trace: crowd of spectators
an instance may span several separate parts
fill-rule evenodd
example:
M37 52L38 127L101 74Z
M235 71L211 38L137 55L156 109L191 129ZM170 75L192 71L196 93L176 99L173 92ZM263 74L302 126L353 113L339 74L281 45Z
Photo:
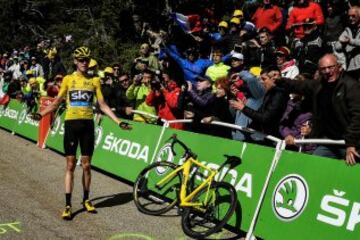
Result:
M89 75L100 76L105 100L118 117L154 124L162 124L148 115L133 113L133 109L145 112L167 120L192 119L192 124L173 123L169 127L244 141L268 144L262 136L266 134L285 139L290 149L299 150L293 140L314 137L332 139L345 139L346 146L307 145L301 148L306 152L336 158L346 158L347 163L353 164L359 155L356 150L360 145L360 90L359 86L360 68L360 8L356 3L337 0L329 0L318 2L307 0L282 1L262 0L261 4L246 0L240 9L235 3L221 12L215 9L216 5L210 1L204 9L198 12L179 6L167 14L167 18L160 24L145 22L140 15L134 15L140 42L139 52L129 72L124 71L120 62L102 69L93 58L89 64ZM34 51L28 45L22 49L2 54L0 63L1 77L0 99L2 103L6 102L5 97L16 98L26 102L31 110L35 106L38 96L56 96L62 78L67 72L58 56L57 49L41 43ZM208 124L215 120L254 129L262 134L251 134L232 129ZM195 19L195 22L189 22L186 30L175 22L179 9L184 9L185 20Z

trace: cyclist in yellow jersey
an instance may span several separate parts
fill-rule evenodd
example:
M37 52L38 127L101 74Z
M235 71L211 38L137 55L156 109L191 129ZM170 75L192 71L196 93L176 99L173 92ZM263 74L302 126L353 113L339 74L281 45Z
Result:
M65 118L64 149L67 163L65 177L65 192L66 206L62 216L63 219L72 220L71 199L73 188L74 171L76 166L76 152L78 144L80 144L81 154L81 160L83 171L83 175L82 179L84 192L83 199L83 206L89 212L96 213L96 209L89 200L89 195L91 179L91 168L90 163L94 148L94 139L93 102L95 96L101 110L107 115L123 129L131 129L128 123L119 120L104 101L101 91L100 79L97 77L89 76L87 72L90 60L90 50L86 47L80 47L75 50L73 55L76 68L75 72L69 75L65 76L61 85L59 93L54 102L42 111L34 115L33 118L39 120L45 115L56 110L65 97L67 108Z

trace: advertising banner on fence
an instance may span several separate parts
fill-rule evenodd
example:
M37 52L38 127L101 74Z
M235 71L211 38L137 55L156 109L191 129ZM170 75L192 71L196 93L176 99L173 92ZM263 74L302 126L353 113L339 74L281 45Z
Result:
M25 137L34 141L38 141L38 128L39 124L38 121L36 121L32 120L30 116L27 112L28 111L26 105L22 104L17 101L11 101L14 105L15 109L17 109L18 113L18 117L13 127L13 131L17 134Z
M92 165L130 181L134 181L141 170L150 163L152 157L154 152L158 137L160 136L161 127L143 123L131 122L133 129L130 131L121 129L113 122L109 118L105 117L101 122L100 126L97 129L96 134L95 151L93 156Z
M277 166L271 178L255 229L255 235L267 240L290 239L294 240L311 239L360 239L360 188L356 187L360 179L360 165L349 167L341 160L330 159L287 151L283 151ZM239 201L239 205L236 213L228 223L233 226L244 231L248 229L276 149L263 146L171 129L167 129L162 137L158 150L155 152L162 128L158 126L141 123L132 122L133 130L127 131L121 129L105 116L100 125L96 124L96 133L95 150L92 164L103 170L121 177L130 181L134 181L141 170L154 160L164 160L178 163L182 161L180 147L175 148L178 154L174 156L170 150L170 145L166 142L175 132L179 139L187 144L198 156L199 161L210 167L217 168L225 159L224 154L236 156L242 158L242 163L233 169L225 168L220 172L216 179L223 179L235 187ZM26 107L13 99L6 108L0 105L0 127L4 128L31 139L36 140L38 131L37 126L26 114ZM47 138L47 146L63 153L64 113L57 117Z
M19 111L20 109L19 104L17 101L13 100L11 101L10 101L8 105L5 106L3 105L0 106L0 127L4 128L12 132L15 125L19 115Z
M345 161L325 158L292 152L288 151L284 151L272 178L266 195L255 231L256 235L269 239L290 239L295 240L312 239L317 240L324 239L345 240L360 239L360 188L357 186L360 181L360 165L350 167L345 164Z
M65 112L63 112L56 116L56 117L52 123L50 129L46 138L45 141L46 146L50 148L63 153L64 149L63 148L64 126L64 124Z

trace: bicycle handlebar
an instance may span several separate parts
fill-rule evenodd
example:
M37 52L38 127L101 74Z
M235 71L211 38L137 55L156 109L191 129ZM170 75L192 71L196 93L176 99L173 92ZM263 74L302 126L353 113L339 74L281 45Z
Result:
M174 145L177 143L185 150L185 154L183 155L188 155L194 158L197 158L197 155L192 152L191 149L186 146L185 143L184 143L178 139L176 134L173 134L169 139L168 141L172 140L171 141L171 150L174 156L176 156L176 153L174 149Z

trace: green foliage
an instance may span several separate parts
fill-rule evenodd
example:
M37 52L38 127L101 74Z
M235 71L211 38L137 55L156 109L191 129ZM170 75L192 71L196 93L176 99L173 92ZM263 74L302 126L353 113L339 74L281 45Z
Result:
M20 48L29 45L33 47L42 39L52 39L69 35L73 35L74 43L61 47L60 54L67 66L72 66L71 53L76 46L85 45L90 47L94 53L94 57L100 64L100 66L106 66L115 62L120 62L124 65L126 70L129 70L131 62L135 55L139 45L131 39L121 37L125 35L120 26L132 23L124 23L120 17L123 11L132 11L133 5L133 0L108 0L98 1L90 0L86 1L74 0L36 0L30 1L10 0L0 0L0 4L2 8L0 12L0 29L2 36L0 39L0 52L8 51L14 48Z

